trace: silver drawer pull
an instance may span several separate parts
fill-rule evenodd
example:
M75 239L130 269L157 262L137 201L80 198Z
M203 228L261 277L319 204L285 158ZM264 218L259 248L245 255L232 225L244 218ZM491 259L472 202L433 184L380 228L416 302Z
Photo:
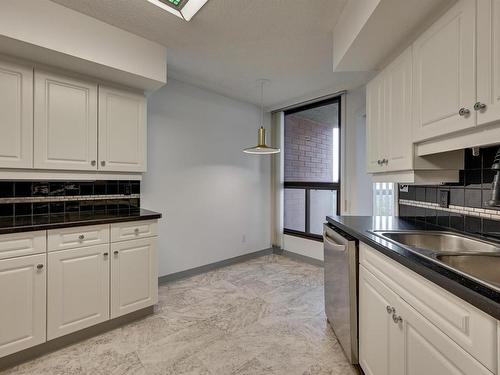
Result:
M39 264L35 267L39 270L43 269L44 265L43 264Z
M135 228L134 231L134 232L137 236L139 233L139 228Z
M392 314L395 313L395 308L388 305L387 304L386 309L388 314Z
M85 236L82 234L78 236L79 241L80 240L84 240Z

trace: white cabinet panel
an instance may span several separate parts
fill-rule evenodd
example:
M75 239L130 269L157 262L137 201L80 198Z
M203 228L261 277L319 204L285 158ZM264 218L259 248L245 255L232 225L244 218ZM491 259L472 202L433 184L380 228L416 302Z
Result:
M395 306L398 297L386 287L362 266L360 266L359 275L359 350L360 364L366 375L399 375L394 369L399 368L401 359L392 356L397 339L394 338L393 323L390 309Z
M158 225L157 220L150 220L146 221L135 221L111 224L111 242L117 242L126 240L137 239L147 237L152 237L158 235Z
M492 375L491 372L461 348L446 335L403 301L397 307L397 314L403 318L402 323L395 325L396 329L401 331L401 338L404 342L398 347L402 349L399 356L405 359L404 370L398 373L408 375L420 375L424 374L433 375Z
M46 338L45 326L46 322L46 254L41 254L4 260L0 260L0 299L1 303L0 314L0 357L43 343Z
M366 122L367 132L367 172L378 172L383 169L381 162L384 149L386 135L385 130L385 81L383 73L372 80L367 86L367 118Z
M500 120L500 0L483 0L478 1L477 50L477 103L487 105L484 109L477 108L477 123L480 125Z
M48 251L55 251L94 245L109 243L109 235L110 229L109 225L97 225L95 226L90 226L74 227L50 230L47 232Z
M156 242L156 237L113 243L111 246L112 253L111 276L111 317L114 318L157 303L158 295L158 272Z
M125 91L107 87L99 86L99 169L107 171L116 171L141 172L146 171L146 144L147 140L146 127L146 100L144 96Z
M413 45L414 107L413 124L415 141L423 140L475 126L476 116L473 108L476 96L475 57L476 15L476 2L469 0L460 0L442 17L425 32L419 38ZM468 110L470 114L459 115L460 108Z
M46 231L37 231L35 232L25 232L0 235L0 259L10 258L35 254L46 253Z
M385 78L386 82L385 87L385 113L386 130L384 133L385 145L384 149L386 161L385 171L394 171L409 170L413 169L414 151L413 153L412 127L412 50L410 47L386 68Z
M35 71L34 130L35 137L34 148L34 167L42 169L97 170L97 85L92 83L41 71Z
M28 168L32 167L33 159L33 67L9 63L0 61L0 168Z
M48 278L47 335L49 340L91 326L109 319L109 245L105 244L49 253L48 258L49 271Z

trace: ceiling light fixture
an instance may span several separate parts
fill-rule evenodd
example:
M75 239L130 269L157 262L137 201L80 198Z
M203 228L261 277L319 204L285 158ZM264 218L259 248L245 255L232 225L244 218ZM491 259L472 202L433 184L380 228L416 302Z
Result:
M169 12L186 21L190 21L193 16L199 11L208 0L147 0L151 3Z
M256 82L259 82L261 86L261 118L260 127L258 131L258 142L257 146L249 148L244 149L243 152L251 154L272 154L279 153L281 149L267 146L266 141L266 131L264 127L263 128L264 123L264 119L263 96L263 90L264 84L271 82L266 79L260 79Z

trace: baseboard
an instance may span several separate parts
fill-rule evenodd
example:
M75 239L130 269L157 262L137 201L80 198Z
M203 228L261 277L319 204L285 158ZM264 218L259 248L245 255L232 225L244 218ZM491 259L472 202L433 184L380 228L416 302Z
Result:
M154 305L146 308L139 310L117 318L109 320L70 334L57 338L27 349L11 354L0 359L0 371L10 368L43 355L63 348L67 346L95 336L153 314L154 312Z
M325 263L321 260L314 258L306 256L292 252L282 249L276 248L277 249L273 249L273 253L276 254L286 256L293 259L317 266L323 267Z
M273 254L273 248L268 248L239 256L216 262L205 265L182 271L159 277L158 281L160 285L169 282L185 278L190 277L210 271L216 269L239 263L252 259L267 255Z

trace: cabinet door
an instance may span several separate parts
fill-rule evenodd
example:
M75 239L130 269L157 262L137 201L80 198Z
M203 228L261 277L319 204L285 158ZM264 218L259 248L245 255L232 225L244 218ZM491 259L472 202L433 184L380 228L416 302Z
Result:
M45 332L46 312L46 254L0 260L0 299L1 303L0 314L0 357L43 343L46 338Z
M146 171L146 100L144 96L121 90L99 86L99 169L107 171L116 171L141 172Z
M0 62L0 135L0 167L5 168L28 168L32 167L33 135L33 68L6 62Z
M385 98L385 82L383 74L382 72L367 85L367 117L366 121L367 131L367 172L378 172L382 170L382 166L380 162L382 158L381 154L384 150L383 147L386 135L384 130L385 120L384 102Z
M387 68L385 74L385 122L387 127L384 136L386 146L385 148L387 163L384 170L391 171L409 170L413 169L413 150L411 114L412 108L412 51L410 47L392 63Z
M35 136L34 149L34 168L48 169L91 170L97 170L97 88L95 84L49 73L35 71L35 101L34 132Z
M478 1L477 50L477 102L487 106L483 109L477 108L477 123L480 125L500 120L500 0L483 0Z
M49 340L91 326L109 319L109 245L106 244L48 253L48 263L50 270L48 274L48 298L47 335Z
M111 279L111 317L113 318L156 304L158 299L158 280L156 238L147 238L145 239L133 240L115 243L111 245L112 252Z
M475 126L476 116L473 107L476 100L475 85L475 46L476 2L469 0L460 0L442 17L425 32L413 45L414 96L413 100L414 106L414 142L450 133ZM468 110L469 114L459 115L461 108Z
M368 271L362 266L360 266L359 273L359 352L360 364L366 375L400 375L399 371L402 359L392 355L399 344L398 332L394 328L394 324L392 320L392 309L396 304L397 300L397 296Z
M403 341L399 347L400 351L398 355L405 359L404 368L398 373L406 375L420 375L424 374L433 375L491 375L492 373L475 359L461 348L446 335L421 315L405 302L402 299L397 308L398 316L401 316L402 322L395 325L400 332L401 341Z

